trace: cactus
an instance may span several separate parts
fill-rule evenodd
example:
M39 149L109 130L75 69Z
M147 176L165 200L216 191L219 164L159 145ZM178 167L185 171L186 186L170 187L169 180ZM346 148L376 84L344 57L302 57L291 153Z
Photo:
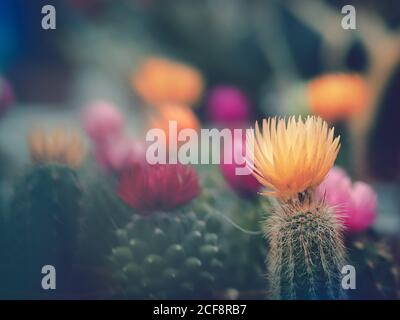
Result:
M110 259L114 275L122 290L115 294L135 298L181 298L212 297L216 280L215 270L222 267L220 259L221 255L216 232L220 229L221 225L216 215L211 212L207 206L200 206L201 202L192 202L201 192L197 174L193 167L180 164L165 164L149 165L143 162L137 162L128 167L120 173L117 191L118 195L126 206L134 210L131 221L123 228L118 228L117 233L120 243L112 249Z
M20 292L30 292L35 298L38 294L46 292L40 286L42 277L41 270L44 265L52 265L56 268L57 280L57 292L64 294L69 285L76 244L76 236L78 229L78 219L80 207L81 187L75 170L65 165L53 163L35 166L16 184L15 193L11 206L9 245L16 254L13 254L15 267L21 271L14 273L19 277L14 281L24 290Z
M261 221L263 216L270 211L267 199L253 198L248 199L239 197L227 186L219 170L208 167L198 169L204 190L200 200L213 208L214 211L218 211L231 221L224 221L224 227L221 231L221 245L222 251L226 253L224 261L224 269L222 282L224 290L222 294L221 298L235 299L265 299L265 258L267 250L267 244L262 235L261 228Z
M131 220L126 227L117 230L119 245L113 248L110 258L114 272L114 276L121 288L120 296L131 298L170 299L183 298L187 299L194 298L212 298L217 286L219 275L223 268L222 261L223 255L220 250L218 232L221 226L219 220L215 215L204 210L191 211L190 207L178 209L173 212L155 212L149 216L133 215Z
M76 256L79 262L76 275L79 286L79 292L86 298L109 298L109 293L110 289L113 285L113 281L111 271L108 267L108 256L112 248L119 244L115 230L124 227L130 219L131 212L121 201L117 196L113 188L115 182L112 177L101 175L101 171L84 168L80 172L80 177L82 182L83 190L81 211L80 228L78 238L78 246Z
M121 201L115 193L114 188L114 182L112 177L102 176L98 170L87 170L91 172L83 176L82 183L84 188L81 215L81 225L79 237L79 248L78 252L82 263L86 265L101 265L107 260L106 258L112 247L117 244L117 239L115 230L124 226L128 223L130 216L130 212Z
M238 299L264 299L266 295L265 280L265 258L268 249L266 241L262 235L261 230L261 215L265 212L264 205L261 201L252 201L240 200L237 208L231 211L229 215L230 219L242 229L239 229L227 223L227 227L223 235L222 247L227 254L225 261L224 259L225 270L224 274L225 278L224 284L227 289L226 294L232 291L228 289L236 289ZM232 298L228 294L226 298Z
M341 289L341 275L340 271L343 265L344 257L344 248L341 236L341 228L335 217L326 206L320 205L312 205L308 208L304 206L281 205L267 220L265 224L265 232L269 240L270 248L267 258L270 284L271 297L275 299L335 299L343 297L343 293Z
M356 271L356 289L352 290L348 290L348 295L350 299L400 299L399 267L395 265L395 260L391 253L387 245L370 232L354 235L347 239L347 244L350 264L354 266Z

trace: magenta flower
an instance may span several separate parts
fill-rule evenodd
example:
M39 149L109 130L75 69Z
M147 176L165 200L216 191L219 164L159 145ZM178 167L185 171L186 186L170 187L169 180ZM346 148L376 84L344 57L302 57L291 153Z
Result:
M87 107L84 113L83 118L84 128L86 132L92 140L96 143L103 143L116 137L122 135L124 123L123 118L121 114L117 108L112 104L108 102L103 101L99 101L91 104Z
M235 136L233 140L233 144L231 147L232 158L232 162L228 163L224 157L224 152L221 152L221 159L220 170L228 185L236 192L240 195L244 196L248 196L255 195L261 189L261 185L254 176L253 174L243 175L238 175L236 171L237 168L245 167L245 155L246 157L245 145L246 141L245 134L241 134L243 135L239 138Z
M215 123L218 123L226 125L230 124L241 123L249 121L250 115L250 104L248 98L240 89L232 86L218 86L212 90L208 97L207 104L207 112L209 120Z
M325 179L317 189L317 196L322 199L325 199L325 202L334 209L336 213L341 219L344 225L349 232L357 232L362 231L368 228L374 223L377 212L377 196L373 189L367 184L363 182L358 182L352 183L349 177L343 169L334 166L330 171Z
M187 204L199 194L201 189L196 171L190 166L179 164L163 164L149 165L143 164L136 164L124 170L120 176L118 188L118 194L123 201L131 207L138 210L140 214L148 214L157 210L170 210Z

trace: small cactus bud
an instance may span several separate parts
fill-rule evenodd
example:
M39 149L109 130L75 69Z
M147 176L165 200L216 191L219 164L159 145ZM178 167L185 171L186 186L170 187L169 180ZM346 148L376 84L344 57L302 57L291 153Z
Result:
M200 260L194 257L187 258L184 264L184 269L185 271L190 273L192 272L196 272L201 268L202 264Z
M145 263L145 267L149 269L150 272L157 272L162 268L164 263L163 259L159 256L154 254L150 254L152 255L147 256L144 261Z
M210 260L219 252L219 248L217 246L209 245L205 245L201 247L200 248L200 254L201 258L206 260Z
M175 265L182 261L185 255L185 253L183 247L179 244L173 244L167 249L166 253L166 257L169 261Z
M112 249L113 258L115 259L117 263L123 263L131 261L133 257L131 251L129 247L117 247Z

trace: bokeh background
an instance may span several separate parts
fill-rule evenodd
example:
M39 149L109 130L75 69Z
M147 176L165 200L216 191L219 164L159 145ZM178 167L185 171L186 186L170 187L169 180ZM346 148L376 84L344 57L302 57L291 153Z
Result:
M337 161L354 179L370 183L378 194L379 215L373 227L378 233L385 234L400 257L400 142L399 135L400 103L400 2L396 0L347 1L335 0L315 1L175 0L33 0L1 0L0 5L0 111L1 189L2 207L12 192L13 180L20 170L30 162L26 141L27 134L33 126L53 126L63 125L81 130L83 108L94 101L103 100L115 104L124 115L129 133L139 139L151 122L148 114L149 102L144 99L133 80L149 58L159 57L187 65L202 79L201 92L189 108L202 127L219 126L252 125L255 120L274 115L323 114L342 136L342 150ZM344 89L327 89L311 101L310 97L324 76L334 74L357 75L357 80L331 78L333 88L343 85ZM341 7L350 3L356 7L357 30L344 30L341 26ZM56 30L43 30L41 9L46 3L56 7ZM325 111L318 99L337 101L352 112L336 115ZM216 88L228 90L228 106L217 112L211 98ZM338 98L336 92L350 95ZM92 141L85 139L89 149ZM231 103L236 111L229 111Z

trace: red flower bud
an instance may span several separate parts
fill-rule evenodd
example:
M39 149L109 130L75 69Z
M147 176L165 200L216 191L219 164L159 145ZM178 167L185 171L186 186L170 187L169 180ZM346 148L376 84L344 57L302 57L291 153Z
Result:
M120 177L118 189L118 194L123 201L133 208L138 210L142 213L147 213L156 210L170 210L188 203L199 194L200 188L198 178L195 170L190 166L179 164L158 164L154 165L138 164L134 164L133 166L123 171Z

